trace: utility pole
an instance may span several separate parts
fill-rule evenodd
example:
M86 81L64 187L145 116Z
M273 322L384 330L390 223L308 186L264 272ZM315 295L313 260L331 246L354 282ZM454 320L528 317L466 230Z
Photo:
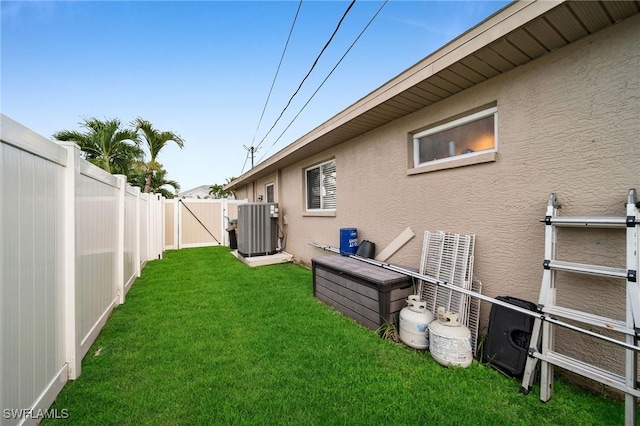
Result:
M258 148L253 146L249 147L248 147L245 145L243 145L244 149L245 149L250 153L251 157L251 168L255 167L254 166L254 156L255 154L258 150Z

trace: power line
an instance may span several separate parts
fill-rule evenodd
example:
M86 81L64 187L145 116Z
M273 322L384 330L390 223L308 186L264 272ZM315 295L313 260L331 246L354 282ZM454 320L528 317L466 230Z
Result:
M302 3L302 0L300 0L298 7L285 44L277 69L275 74L266 100L254 135L251 144L252 148L254 143L256 137L262 121L276 81L281 66L286 52L288 47L291 36L297 20Z
M385 0L380 7L352 43L332 69L307 101L279 136L273 143L265 152L262 157L258 160L258 164L263 160L269 150L275 146L277 142L281 139L284 134L316 95L320 89L346 56L370 25L373 21L376 18L388 1L389 0Z
M249 157L249 152L247 152L247 154L245 158L245 162L244 163L241 171L240 174L241 175L243 174L247 161Z
M258 148L263 143L266 138L271 132L282 117L284 113L291 103L293 99L297 94L306 80L309 76L317 64L320 58L329 45L332 41L335 35L339 29L346 16L353 6L357 0L352 0L339 21L334 31L331 36L322 49L309 70L305 76L300 83L296 90L290 98L278 117L267 133L260 142L257 146Z

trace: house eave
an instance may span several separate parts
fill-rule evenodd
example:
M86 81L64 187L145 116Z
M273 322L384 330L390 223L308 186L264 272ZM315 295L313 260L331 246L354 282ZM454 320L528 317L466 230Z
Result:
M320 125L224 187L228 190L234 190L283 168L426 107L565 46L640 12L639 3L629 1L587 2L562 0L552 1L537 1L515 1L502 9Z

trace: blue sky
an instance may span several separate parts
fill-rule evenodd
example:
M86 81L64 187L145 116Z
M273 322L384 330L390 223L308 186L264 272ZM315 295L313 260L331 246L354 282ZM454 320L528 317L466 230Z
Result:
M298 118L283 132L383 3L379 1L358 0L350 11L329 47L272 132L267 133L328 40L350 2L304 0L260 127L256 130L298 6L299 1L195 1L191 2L149 1L1 1L1 78L0 109L4 114L48 138L61 129L77 130L83 117L118 118L125 124L139 116L152 122L158 129L175 131L186 140L183 150L169 144L159 155L170 179L177 180L184 190L203 184L224 183L226 179L250 168L245 146L261 144L254 160L264 160L506 5L508 1L389 1Z

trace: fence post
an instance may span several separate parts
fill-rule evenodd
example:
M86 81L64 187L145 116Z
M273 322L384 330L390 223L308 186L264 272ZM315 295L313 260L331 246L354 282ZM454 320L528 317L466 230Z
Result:
M222 205L221 203L222 210L221 227L222 245L225 246L229 245L227 232L226 229L228 228L230 219L229 214L229 205L228 198L222 198Z
M153 247L153 204L154 198L152 193L147 193L147 208L145 213L147 216L147 232L146 236L147 242L147 248L146 261L154 260Z
M158 246L158 240L160 239L158 234L159 210L158 211L159 198L157 194L153 193L149 193L149 250L150 260L154 260L159 259Z
M152 260L156 260L158 258L157 253L157 203L157 196L153 193L149 193L150 197L150 219L149 223L150 245L150 256Z
M65 341L65 360L67 364L69 380L73 380L79 377L81 373L81 362L82 358L81 343L77 328L78 307L77 305L76 276L75 272L76 266L76 204L75 191L80 172L79 167L80 147L74 143L66 142L60 144L66 149L67 159L67 164L64 170L63 211L63 264L62 271L64 286L64 319Z
M126 191L126 176L122 175L114 175L117 179L119 184L118 189L118 193L116 202L117 214L116 258L115 263L115 290L118 300L117 304L123 304L125 299L124 278L124 261L125 249L124 245L125 239L125 213Z
M141 219L140 194L141 192L139 187L133 187L136 195L135 208L136 209L135 218L136 225L135 226L135 247L134 260L136 277L140 278L141 274L141 267L140 269L141 261L141 230L140 217Z
M176 249L180 249L179 240L179 216L178 218L179 210L179 206L180 202L178 197L173 200L173 204L174 214L173 213L174 221L174 228L173 226L174 232L174 244L176 247Z
M141 215L144 215L145 219L145 231L144 238L145 236L144 252L141 252L142 262L146 262L150 260L149 237L150 239L149 227L149 223L150 215L149 211L150 197L148 193L141 194L141 200L143 195L144 195L146 199L145 201L144 208L141 208ZM141 245L142 243L142 236L141 238Z
M157 207L158 219L156 225L156 230L158 237L156 248L157 252L157 258L162 260L164 251L165 237L165 231L164 222L165 218L164 203L164 198L160 194L156 194L158 202Z
M178 240L178 204L180 204L180 199L176 196L177 197L172 200L173 210L173 244L178 251L180 248L180 243Z
M177 220L177 225L178 232L177 230L178 235L177 242L177 249L180 250L181 248L181 240L183 236L183 231L182 226L183 222L182 213L182 208L180 198L177 203L177 216L176 214Z

